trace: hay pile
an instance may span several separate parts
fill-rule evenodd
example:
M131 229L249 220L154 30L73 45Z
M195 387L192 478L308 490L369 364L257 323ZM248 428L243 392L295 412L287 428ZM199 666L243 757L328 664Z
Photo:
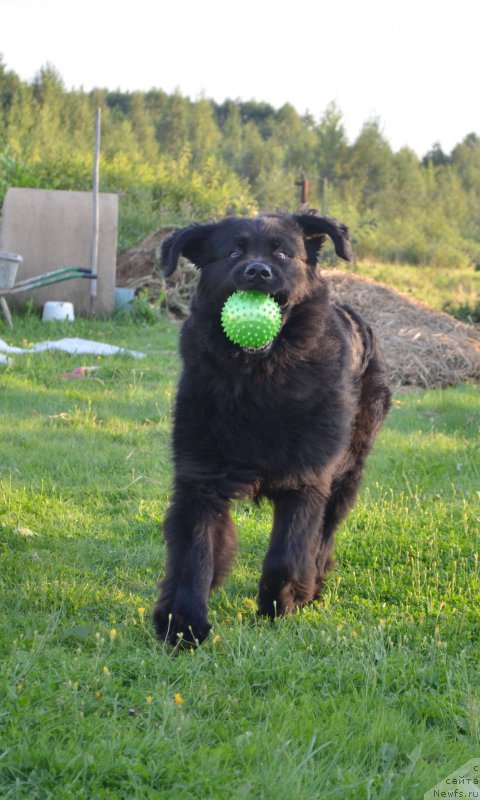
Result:
M426 388L443 387L467 380L480 381L480 326L468 325L445 313L439 312L385 285L355 274L330 269L323 271L330 281L335 296L342 302L350 304L371 324L379 339L387 362L392 387L410 386ZM179 268L169 281L165 281L159 269L160 246L163 239L173 228L163 228L147 238L142 244L120 256L117 267L117 283L121 286L148 290L152 298L159 299L169 313L179 319L187 315L190 300L199 274L188 261L181 258Z
M436 311L424 304L385 285L359 275L333 270L325 270L334 292L340 301L351 305L369 322L380 340L387 364L392 387L415 386L424 388L443 387L456 384L469 379L480 381L480 327L466 324L445 313Z
M163 227L148 237L138 246L121 254L117 261L117 274L116 281L118 286L132 288L138 291L147 290L151 298L155 300L159 299L168 312L177 318L184 318L188 315L190 301L198 279L198 272L188 260L180 257L178 268L173 277L166 282L161 271L160 264L160 252L162 241L175 229L171 227Z

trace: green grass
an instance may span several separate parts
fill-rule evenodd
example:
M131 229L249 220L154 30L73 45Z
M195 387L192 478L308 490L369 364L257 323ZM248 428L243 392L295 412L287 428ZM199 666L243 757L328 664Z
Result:
M147 352L147 359L71 357L54 352L20 357L2 375L0 486L0 662L0 796L2 800L46 798L81 800L155 798L269 798L416 799L454 769L479 753L479 528L478 389L472 386L399 395L369 463L360 500L338 536L337 566L328 583L323 604L273 624L257 619L252 604L271 521L270 508L238 503L234 511L239 531L239 556L230 579L211 600L212 635L197 651L180 653L155 642L149 616L164 559L161 525L170 489L169 429L177 371L177 325L163 321L153 325L116 320L45 326L34 318L16 318L13 333L0 329L0 337L19 344L69 334L100 339ZM93 379L65 380L61 374L83 364L100 367Z
M480 317L480 271L476 271L472 268L444 269L432 267L424 267L402 264L396 264L364 261L358 263L355 268L357 272L361 274L394 287L400 291L424 302L434 309L446 311L466 321L477 321Z

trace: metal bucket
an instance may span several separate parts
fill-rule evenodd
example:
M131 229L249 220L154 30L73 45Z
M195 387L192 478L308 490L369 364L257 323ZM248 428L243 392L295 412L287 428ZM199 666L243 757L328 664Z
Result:
M0 290L12 288L15 282L19 264L24 261L23 260L22 256L18 254L9 252L0 252Z

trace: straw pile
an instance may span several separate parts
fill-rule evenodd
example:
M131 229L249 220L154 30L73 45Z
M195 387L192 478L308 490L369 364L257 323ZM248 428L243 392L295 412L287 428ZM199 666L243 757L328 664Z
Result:
M133 288L137 291L147 290L152 300L160 300L160 304L166 308L167 312L176 318L183 318L188 315L190 300L193 294L198 278L198 272L188 260L180 257L178 268L172 278L166 281L161 271L160 264L160 252L162 241L175 229L172 227L163 227L145 239L140 245L125 252L119 256L117 263L117 286Z
M370 323L380 341L388 367L392 387L415 386L426 388L443 387L471 379L480 381L480 327L466 324L445 313L436 311L424 304L385 285L355 274L331 270L326 271L334 293L340 301L351 305Z
M356 274L330 269L323 271L330 281L334 295L340 300L354 307L374 329L380 342L387 362L392 388L404 386L428 388L449 386L468 380L480 381L480 327L466 324L445 313L433 310L426 305L387 286ZM163 239L173 228L162 228L137 247L121 255L117 267L117 284L139 290L145 289L176 319L187 316L190 299L198 278L198 273L188 261L181 259L176 273L166 282L160 271L160 247Z

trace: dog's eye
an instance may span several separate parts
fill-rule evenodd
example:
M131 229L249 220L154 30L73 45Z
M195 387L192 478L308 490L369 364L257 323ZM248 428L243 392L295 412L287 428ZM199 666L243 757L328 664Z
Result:
M280 259L282 260L286 260L288 258L288 254L281 248L277 248L279 249L276 249L274 255Z
M237 258L241 255L239 251L238 250L234 250L230 252L229 257L232 258Z

